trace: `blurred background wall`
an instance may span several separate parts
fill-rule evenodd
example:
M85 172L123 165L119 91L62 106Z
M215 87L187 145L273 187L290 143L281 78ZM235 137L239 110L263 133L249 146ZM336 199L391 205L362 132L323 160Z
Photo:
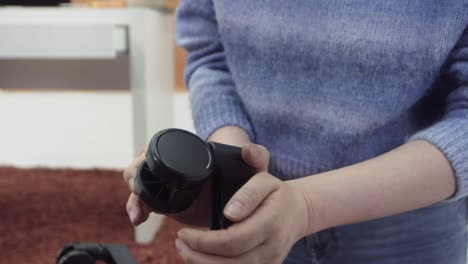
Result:
M0 165L9 165L23 167L33 167L114 168L123 168L133 159L132 138L131 98L128 81L128 57L124 55L115 60L58 61L36 60L0 60ZM184 87L182 78L184 55L180 48L175 48L175 77L174 115L173 126L193 131L187 93ZM178 0L168 0L165 5L171 9L176 7Z

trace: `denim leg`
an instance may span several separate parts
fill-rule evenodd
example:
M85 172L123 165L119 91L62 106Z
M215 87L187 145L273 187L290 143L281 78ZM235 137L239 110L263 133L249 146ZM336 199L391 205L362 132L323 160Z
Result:
M317 263L313 260L315 259L313 249L308 245L308 241L304 238L300 240L293 246L293 247L289 253L283 264L313 264Z

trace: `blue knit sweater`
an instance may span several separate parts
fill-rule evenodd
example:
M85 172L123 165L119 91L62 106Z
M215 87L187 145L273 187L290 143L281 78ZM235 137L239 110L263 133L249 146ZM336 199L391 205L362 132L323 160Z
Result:
M255 142L266 146L271 152L271 173L283 179L292 179L342 167L372 158L400 146L409 140L422 139L432 143L445 153L457 175L457 190L453 200L468 195L468 28L468 0L416 0L406 1L316 0L312 1L282 0L182 0L177 13L177 42L188 51L185 77L190 94L195 126L200 136L206 138L218 128L229 125L239 126L245 130Z

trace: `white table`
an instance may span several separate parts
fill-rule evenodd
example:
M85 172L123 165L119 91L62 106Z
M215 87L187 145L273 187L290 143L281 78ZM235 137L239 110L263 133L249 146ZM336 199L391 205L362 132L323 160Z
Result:
M5 7L0 9L0 59L105 59L116 58L119 54L128 53L130 60L129 76L133 100L134 144L134 155L138 154L145 142L149 142L152 135L159 130L172 126L172 96L174 87L173 30L172 16L164 11L142 8L113 9L69 8L37 8ZM135 229L135 238L137 242L146 243L152 240L161 223L162 216L152 215L146 223Z

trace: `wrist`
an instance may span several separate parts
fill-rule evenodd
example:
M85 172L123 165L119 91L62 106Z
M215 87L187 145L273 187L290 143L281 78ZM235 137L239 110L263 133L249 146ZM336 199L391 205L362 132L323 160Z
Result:
M306 224L303 230L304 236L310 235L326 229L331 227L330 222L325 219L329 213L326 204L327 203L322 200L326 197L320 194L321 188L320 189L322 175L314 175L312 178L311 176L289 181L288 181L294 188L299 195L300 199L299 203L302 204L302 209L305 213Z
M298 221L298 233L300 238L310 235L319 231L318 224L319 223L316 211L317 211L316 206L312 203L307 191L301 185L300 179L285 181L293 190L295 195L295 204L296 212L297 217L293 218Z
M231 145L241 147L246 143L251 142L251 140L247 132L241 128L236 126L226 126L220 128L216 130L208 137L208 141L210 141Z

